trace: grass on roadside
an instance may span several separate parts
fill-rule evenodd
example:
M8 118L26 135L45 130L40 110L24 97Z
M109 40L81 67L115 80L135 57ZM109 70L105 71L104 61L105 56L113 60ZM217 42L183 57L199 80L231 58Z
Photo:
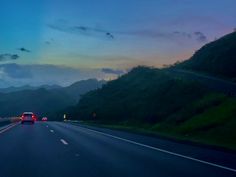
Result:
M236 151L236 99L225 96L225 95L213 93L214 94L209 94L204 97L199 99L192 103L187 107L177 112L166 120L158 123L154 125L148 124L128 122L113 123L97 122L84 122L86 123L93 124L109 128L129 131L136 132L144 134L161 136L179 140L186 140L192 142L196 142L202 144L211 145L228 149Z

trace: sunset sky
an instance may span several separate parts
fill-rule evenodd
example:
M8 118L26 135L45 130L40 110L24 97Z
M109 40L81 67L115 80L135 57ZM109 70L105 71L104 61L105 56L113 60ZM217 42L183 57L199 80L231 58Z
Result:
M236 0L136 0L1 0L0 13L0 87L4 87L13 85L18 86L26 84L36 85L45 84L56 84L67 85L77 80L91 78L107 79L137 65L146 65L160 67L164 64L170 64L180 60L188 59L195 51L205 44L233 31L236 26Z

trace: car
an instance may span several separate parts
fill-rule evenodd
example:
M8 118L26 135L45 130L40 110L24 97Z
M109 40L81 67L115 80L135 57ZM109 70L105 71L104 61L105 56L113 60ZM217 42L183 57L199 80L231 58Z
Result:
M23 123L28 122L34 124L36 120L37 119L35 114L32 112L24 112L21 117L21 124L25 124Z
M42 120L43 121L47 121L48 120L47 117L43 117Z

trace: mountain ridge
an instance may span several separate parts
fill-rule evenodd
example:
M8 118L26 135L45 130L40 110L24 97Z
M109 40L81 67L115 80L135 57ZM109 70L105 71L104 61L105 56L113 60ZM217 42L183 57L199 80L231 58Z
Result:
M14 116L18 115L27 110L30 110L34 112L39 115L49 115L54 112L62 109L69 106L76 104L80 98L80 95L82 95L89 91L102 87L105 81L99 81L95 79L87 79L89 80L78 81L67 87L62 87L55 85L50 86L46 85L35 87L28 86L17 88L16 90L12 90L7 92L0 92L0 111L1 117L8 116ZM24 90L18 90L22 88Z
M197 51L195 53L191 58L181 63L175 65L174 67L179 68L196 71L198 72L202 72L221 77L228 78L234 80L236 80L236 69L235 71L236 65L236 32L232 32L232 33L226 35L222 37L215 41L209 43L205 45Z

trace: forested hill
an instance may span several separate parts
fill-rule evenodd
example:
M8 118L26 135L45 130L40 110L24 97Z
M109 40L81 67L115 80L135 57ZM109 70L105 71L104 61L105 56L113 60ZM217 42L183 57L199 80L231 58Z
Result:
M176 65L176 67L186 69L203 72L213 75L225 77L225 78L236 79L236 32L227 35L213 42L207 44L200 49L188 60L178 65Z

